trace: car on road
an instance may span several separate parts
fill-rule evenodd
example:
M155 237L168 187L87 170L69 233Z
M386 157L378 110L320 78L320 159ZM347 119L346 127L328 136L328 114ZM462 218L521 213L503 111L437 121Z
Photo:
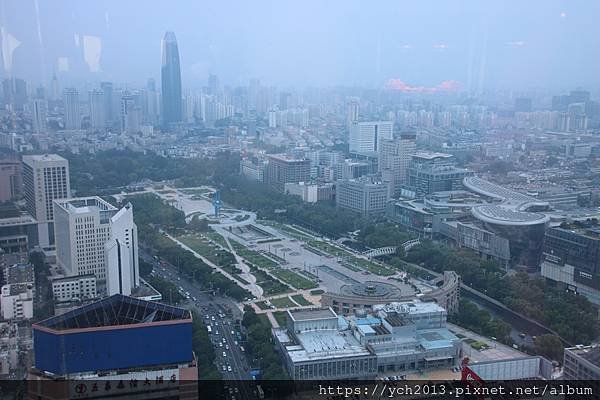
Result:
M231 366L228 366L227 368L228 372L232 372L232 370Z
M227 355L225 351L223 351L222 355L223 353L223 357L227 357Z
M224 373L227 369L225 365L222 366L222 371L224 371Z

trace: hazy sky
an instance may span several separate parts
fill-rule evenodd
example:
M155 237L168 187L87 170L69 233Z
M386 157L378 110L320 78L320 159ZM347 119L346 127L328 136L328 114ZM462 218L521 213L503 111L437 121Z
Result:
M247 84L249 78L259 78L263 84L306 86L351 85L381 87L390 79L412 86L436 87L447 81L457 81L461 87L524 88L534 87L565 88L578 86L597 87L600 79L600 1L506 0L471 1L451 0L375 1L329 0L227 1L81 0L0 0L0 26L2 30L2 76L9 74L37 82L49 79L53 71L58 71L61 83L108 80L140 84L149 77L160 78L160 42L166 30L173 30L178 38L184 87L197 87L205 84L209 72L218 74L222 84Z

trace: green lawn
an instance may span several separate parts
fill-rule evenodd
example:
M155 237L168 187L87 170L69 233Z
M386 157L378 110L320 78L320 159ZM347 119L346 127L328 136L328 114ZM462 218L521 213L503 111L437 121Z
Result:
M276 311L278 312L273 312L273 315L276 320L280 326L281 327L285 327L287 323L287 313L283 311Z
M180 193L181 192L188 195L199 195L209 193L211 192L211 190L206 188L199 188L195 189L180 189Z
M270 302L277 308L287 308L296 307L296 304L291 301L288 297L283 297L281 298L271 299Z
M292 298L295 301L301 306L308 306L313 304L307 300L303 295L299 294L295 295L293 295Z
M316 240L311 240L309 243L310 246L329 254L338 257L344 257L355 258L354 254L351 253L339 247L332 245L328 242Z
M270 271L270 273L290 285L298 289L312 289L317 287L318 285L312 281L292 271L278 268Z
M261 310L265 310L269 309L269 308L264 301L260 301L262 302L257 302L256 304Z
M219 248L208 241L208 240L201 236L196 234L180 235L177 239L201 255L218 265L223 267L235 263L235 260L232 254L225 250Z
M230 240L231 245L238 255L243 258L247 261L260 267L268 270L278 267L277 263L257 252L249 249L245 246L239 243L234 240Z
M256 277L258 285L262 287L265 296L269 296L286 293L292 290L288 286L274 279L268 275L264 272L256 268L251 266L251 270L252 274Z
M364 259L360 258L356 258L350 262L360 267L367 270L372 273L383 276L390 276L394 274L394 271L386 267Z

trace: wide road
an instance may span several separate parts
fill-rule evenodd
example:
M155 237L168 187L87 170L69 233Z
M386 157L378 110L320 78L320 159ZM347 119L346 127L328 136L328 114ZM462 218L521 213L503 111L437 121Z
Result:
M181 306L195 311L207 327L211 327L210 337L216 356L215 365L222 375L226 385L231 387L231 392L226 395L231 399L255 399L256 396L250 385L236 385L236 381L251 380L249 365L239 339L240 328L239 323L242 317L242 312L236 302L229 298L221 296L213 296L199 288L198 284L185 277L181 276L175 266L166 262L159 263L145 250L140 247L140 257L154 266L153 273L159 277L175 284L180 292L186 299Z

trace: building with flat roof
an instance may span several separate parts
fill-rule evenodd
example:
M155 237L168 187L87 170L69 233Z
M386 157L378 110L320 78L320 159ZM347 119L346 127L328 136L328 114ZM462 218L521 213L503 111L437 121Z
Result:
M268 155L268 162L265 173L266 182L282 192L286 183L310 182L310 159L297 158L284 154Z
M23 156L23 185L24 189L23 193L26 201L27 210L38 223L38 235L39 246L43 249L49 248L54 242L54 233L53 226L54 216L53 201L70 197L69 165L67 160L60 156L55 154L45 154L43 155L29 155Z
M364 216L376 216L384 214L389 196L389 184L368 179L362 179L360 180L344 180L336 182L336 203L337 207L345 209L362 214Z
M58 303L62 302L83 301L98 298L97 287L97 280L95 274L88 274L82 275L52 279L52 287L54 300Z
M456 167L455 161L453 156L445 153L427 152L420 151L413 154L408 167L407 179L405 187L405 192L410 193L411 196L419 199L436 192L458 190L463 188L463 178L473 175L473 172L463 168Z
M56 254L57 264L68 276L94 274L99 280L106 281L106 268L105 245L111 236L110 219L119 211L113 205L96 196L55 201L54 205L56 248Z
M384 139L393 139L393 121L381 121L359 122L355 121L350 125L349 138L349 151L353 153L370 153L378 151L380 141Z
M137 228L133 220L133 209L131 204L124 205L120 210L98 197L86 197L59 201L55 201L55 228L57 265L69 276L94 274L99 281L106 281L109 296L117 293L129 295L139 284L138 246Z
M408 372L457 365L461 355L461 341L446 328L446 310L434 303L423 303L417 300L412 302L375 305L370 313L340 317L330 308L295 311L288 311L287 327L274 329L273 332L287 369L292 379L372 379L378 374L384 374L390 372Z
M22 179L22 172L21 162L16 158L7 158L0 160L0 202L12 201L17 199L21 195Z
M590 221L576 221L569 223L564 223L557 227L551 227L546 230L543 242L542 256L540 266L542 276L562 284L568 289L585 296L594 304L600 305L600 224Z
M565 348L564 353L563 368L564 380L585 380L596 381L600 380L600 346L595 345L587 346L578 345L570 348Z
M7 320L25 320L33 318L33 310L35 279L33 266L28 263L18 263L5 267L3 272L4 278L4 284L1 288L0 297L0 308L3 318Z
M48 394L43 391L49 387L62 389L64 394L54 398L71 398L75 394L84 392L93 395L94 385L102 387L103 395L135 395L141 398L197 398L197 370L192 345L192 319L190 311L158 303L141 300L121 295L114 295L58 316L53 317L32 325L35 354L34 366L29 371L28 379L30 398ZM119 381L127 382L126 388L117 386ZM130 385L134 380L138 385Z
M416 133L412 132L405 132L395 139L381 139L378 151L379 157L378 164L378 168L383 180L390 182L390 194L397 195L400 191L401 185L406 183L408 167L413 154L416 152Z
M363 346L351 335L350 331L339 328L338 316L330 309L313 309L315 310L288 311L288 324L286 328L274 329L273 333L288 373L293 380L324 379L366 379L376 377L376 357Z

